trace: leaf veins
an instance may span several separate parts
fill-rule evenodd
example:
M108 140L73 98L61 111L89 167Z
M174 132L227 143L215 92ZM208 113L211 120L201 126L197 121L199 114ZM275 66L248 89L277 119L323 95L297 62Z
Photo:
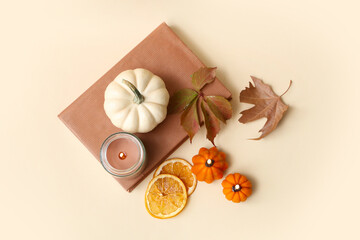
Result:
M221 96L206 96L200 91L204 86L214 81L216 74L216 67L212 68L208 68L202 67L192 75L192 84L195 89L182 89L175 93L170 99L168 109L169 113L175 113L182 112L181 117L181 124L182 126L189 136L191 142L195 134L199 131L200 127L199 111L201 111L207 131L207 137L214 145L214 139L220 130L220 121L224 123L230 118L232 117L232 107L229 101L225 98Z
M280 98L287 92L293 82L290 80L290 84L287 90L280 96L276 95L273 91L270 86L266 84L261 80L255 77L251 76L255 86L250 82L248 87L240 93L240 102L254 104L255 106L249 109L245 110L241 112L242 115L238 122L245 123L250 122L264 117L268 119L262 129L258 132L262 132L261 136L252 140L258 140L265 137L273 131L277 126L279 122L282 118L284 114L288 107Z

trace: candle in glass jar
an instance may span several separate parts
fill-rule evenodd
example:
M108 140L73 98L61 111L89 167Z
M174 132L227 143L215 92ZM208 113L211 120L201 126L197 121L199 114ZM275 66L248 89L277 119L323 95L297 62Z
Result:
M106 171L118 178L130 177L134 177L140 174L144 168L146 161L146 153L145 148L141 140L136 136L132 134L124 132L120 132L111 135L105 140L101 147L100 152L100 160Z
M120 138L110 143L107 150L107 158L109 163L112 167L116 169L123 170L128 169L137 163L139 158L139 151L138 147L134 141L130 139L124 138Z

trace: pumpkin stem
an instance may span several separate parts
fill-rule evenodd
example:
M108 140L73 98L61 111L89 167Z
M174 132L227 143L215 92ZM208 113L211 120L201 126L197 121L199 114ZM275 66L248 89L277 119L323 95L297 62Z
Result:
M133 98L134 103L139 104L141 104L145 99L144 97L134 85L130 82L124 79L123 78L122 83L124 83L134 94L134 100Z
M207 159L206 163L205 161L205 166L208 167L212 167L215 161L212 159Z
M241 190L241 188L240 184L237 184L233 186L232 187L233 192L237 192Z

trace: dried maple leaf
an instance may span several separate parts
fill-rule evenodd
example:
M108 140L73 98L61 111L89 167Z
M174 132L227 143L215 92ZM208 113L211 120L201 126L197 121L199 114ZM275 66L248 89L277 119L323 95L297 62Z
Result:
M220 130L220 120L224 123L232 116L232 107L229 101L225 98L221 96L206 96L200 91L204 86L214 81L215 77L216 68L208 68L202 67L192 75L192 84L195 89L182 89L176 92L170 99L168 110L169 113L174 113L183 112L181 116L181 124L182 126L189 136L191 142L193 137L198 131L200 127L199 111L201 111L207 131L207 137L214 145L214 139Z
M287 90L280 96L276 95L273 91L270 86L266 84L261 80L255 77L251 76L251 77L255 85L254 87L250 81L249 86L250 87L246 87L240 94L240 102L254 104L255 106L249 109L245 110L241 112L242 115L238 122L245 123L250 122L264 117L268 119L267 120L264 126L259 132L263 132L261 136L252 140L258 140L265 137L275 129L282 118L284 113L288 108L288 107L280 98L287 92L293 82L290 80L290 84Z

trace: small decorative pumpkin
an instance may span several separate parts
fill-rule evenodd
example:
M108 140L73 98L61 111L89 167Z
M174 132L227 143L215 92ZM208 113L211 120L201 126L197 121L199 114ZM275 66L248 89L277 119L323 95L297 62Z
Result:
M227 199L236 203L242 202L246 200L252 193L252 185L251 183L245 176L238 173L234 173L236 174L230 174L223 180L222 184L223 188L223 192L224 194Z
M104 109L107 115L115 126L127 132L134 133L134 132L145 133L152 130L165 119L167 112L167 107L169 100L169 94L162 79L145 69L138 68L133 70L127 70L119 74L106 88L105 93Z
M199 154L194 156L192 159L193 165L191 170L196 176L197 180L202 181L209 183L213 182L215 180L223 178L223 173L228 167L226 160L226 154L220 151L215 147L209 148L211 149L202 148L199 150Z

